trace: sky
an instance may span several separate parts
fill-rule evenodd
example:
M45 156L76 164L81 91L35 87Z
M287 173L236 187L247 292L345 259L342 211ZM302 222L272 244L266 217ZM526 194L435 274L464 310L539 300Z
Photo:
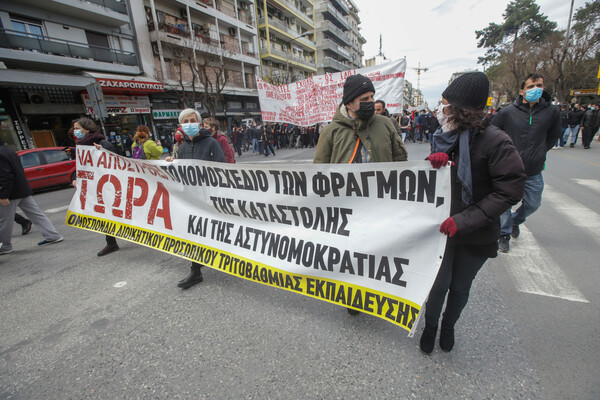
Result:
M382 37L382 50L387 59L393 60L407 56L407 64L406 79L417 88L417 71L412 69L420 66L429 68L428 72L421 72L420 87L430 108L434 109L447 85L452 73L467 70L483 70L483 66L477 63L477 57L485 55L485 49L477 48L477 40L474 31L484 29L491 22L502 23L505 9L510 0L353 0L359 9L359 16L361 20L361 33L367 42L363 47L365 60L378 54L380 33ZM559 29L567 29L571 0L536 0L542 13L558 24ZM585 4L585 0L574 0L574 12Z

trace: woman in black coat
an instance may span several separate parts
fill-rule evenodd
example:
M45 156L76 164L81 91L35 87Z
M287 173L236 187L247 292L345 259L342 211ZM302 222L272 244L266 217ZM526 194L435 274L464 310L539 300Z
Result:
M115 148L111 142L107 141L104 135L100 133L99 129L91 119L87 118L80 118L73 123L73 132L76 138L75 145L93 145L100 146L111 152L115 152ZM119 250L119 248L115 236L105 235L106 242L106 246L96 254L99 257L106 255ZM75 186L75 182L73 182L73 186Z
M483 72L466 73L454 80L442 94L442 103L436 115L441 125L433 136L432 144L433 152L428 158L435 169L444 166L451 160L451 214L441 225L440 231L448 236L445 252L438 274L427 300L425 313L426 325L420 341L420 349L427 354L433 351L441 311L447 294L447 301L441 324L440 347L445 351L451 351L455 342L454 327L468 301L472 281L487 259L497 255L496 243L500 233L500 215L521 199L526 177L520 156L507 134L491 124L484 110L489 92L489 81Z

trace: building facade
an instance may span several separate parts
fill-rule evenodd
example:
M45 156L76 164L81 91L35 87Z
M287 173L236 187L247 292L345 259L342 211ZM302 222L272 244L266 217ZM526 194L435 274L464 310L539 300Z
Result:
M98 97L107 94L106 103L114 106L103 127L107 135L113 133L113 140L117 142L116 135L124 128L150 122L149 92L162 91L161 83L144 77L128 3L115 0L66 1L54 0L5 0L0 3L0 96L1 103L0 132L4 141L14 149L52 146L73 145L73 137L68 134L74 119L87 115L93 116L99 105L89 100L88 91L96 87Z
M317 58L315 40L314 5L312 0L256 0L255 7L256 16L258 23L257 27L260 57L260 72L263 80L274 84L285 84L304 79L317 73Z
M350 32L351 26L347 19L350 12L348 4L345 0L315 0L315 10L317 41L318 75L348 70L351 60L351 41Z
M347 32L350 38L350 47L349 45L350 59L348 66L352 69L358 69L365 66L363 63L364 53L362 46L367 42L360 32L360 24L359 9L352 0L346 0L349 7L349 14L345 17L351 29Z
M260 115L256 79L256 72L260 64L254 11L255 5L253 0L205 0L192 2L184 0L144 0L134 14L140 50L155 78L164 84L165 91L151 96L155 126L159 136L168 135L176 130L178 112L184 108L196 108L204 117L210 115L222 121L222 129L226 130L241 119Z

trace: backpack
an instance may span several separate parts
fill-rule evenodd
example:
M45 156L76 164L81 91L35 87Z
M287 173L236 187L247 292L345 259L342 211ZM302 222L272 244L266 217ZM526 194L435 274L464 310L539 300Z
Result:
M144 144L140 145L136 143L133 147L132 152L132 157L135 159L146 159L145 153L144 152L143 145Z

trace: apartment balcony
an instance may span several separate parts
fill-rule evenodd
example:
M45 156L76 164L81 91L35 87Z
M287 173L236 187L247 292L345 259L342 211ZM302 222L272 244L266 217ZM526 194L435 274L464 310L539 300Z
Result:
M341 26L344 31L348 31L352 28L350 26L343 15L329 2L322 2L324 3L319 3L318 7L315 11L324 13L335 20L334 24Z
M293 55L289 52L273 48L270 49L262 47L260 51L261 56L265 57L271 55L278 57L283 60L295 63L295 64L299 64L306 69L315 72L317 67L316 64L312 59Z
M322 60L322 64L320 65L324 68L328 68L333 69L337 71L344 71L349 69L347 65L342 62L338 61L331 57L326 56Z
M163 23L159 23L159 31L154 30L154 25L152 22L148 24L151 42L160 41L176 47L189 50L189 55L192 55L191 51L194 49L199 52L207 53L216 56L221 56L238 61L256 65L260 64L257 53L247 50L240 51L239 46L232 44L230 39L235 39L224 34L222 40L218 40L203 32L195 32L192 39L190 30L186 26L180 25L172 25ZM172 53L178 53L177 50ZM186 53L181 53L182 56Z
M318 26L318 30L322 32L329 32L330 36L334 36L344 44L350 43L350 39L349 35L344 32L337 27L330 21L325 20L320 22Z
M335 42L329 39L325 39L320 42L319 50L327 50L333 52L337 54L342 58L347 61L351 61L351 56L349 52Z
M297 8L294 2L289 0L268 0L274 3L278 3L282 5L304 20L304 22L310 26L314 24L312 13L312 9L307 9L303 11L301 9Z
M316 46L315 42L310 40L305 37L298 37L299 33L293 30L289 27L282 21L275 18L268 18L268 24L284 32L289 35L289 41L296 41L314 49ZM264 25L266 22L264 18L260 18L259 21L259 25Z
M69 16L84 20L91 21L101 24L117 27L121 26L130 22L125 0L30 0L19 0L19 3L28 5L39 9L43 9L55 13Z
M0 58L9 65L22 66L34 66L43 64L45 69L74 70L82 69L118 73L136 74L140 72L136 53L129 52L56 38L41 35L27 34L17 31L0 28Z
M332 2L336 3L341 10L343 10L342 12L344 16L349 14L350 12L350 10L348 6L345 1L346 0L329 0Z

